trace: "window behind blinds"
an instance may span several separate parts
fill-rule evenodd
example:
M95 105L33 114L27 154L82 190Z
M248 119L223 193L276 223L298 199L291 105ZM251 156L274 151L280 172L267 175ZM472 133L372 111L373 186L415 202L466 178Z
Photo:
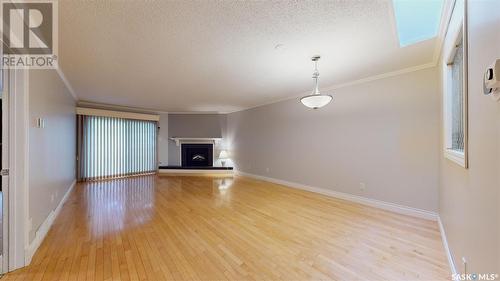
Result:
M78 115L78 176L79 180L95 180L156 172L157 167L157 122L153 121L135 120L121 118L94 116Z
M460 41L452 61L451 64L451 135L451 149L457 151L464 152L464 113L463 80L463 70L464 66L463 61L463 46L462 41Z

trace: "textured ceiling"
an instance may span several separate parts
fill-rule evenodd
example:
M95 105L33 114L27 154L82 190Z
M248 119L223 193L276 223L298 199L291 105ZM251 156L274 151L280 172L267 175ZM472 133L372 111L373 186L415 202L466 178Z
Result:
M206 1L99 1L67 0L59 2L59 36L60 65L80 100L174 112L193 111L234 111L295 96L312 89L312 55L319 54L323 57L319 64L321 87L329 86L432 62L436 39L429 40L404 48L399 47L393 20L391 1Z

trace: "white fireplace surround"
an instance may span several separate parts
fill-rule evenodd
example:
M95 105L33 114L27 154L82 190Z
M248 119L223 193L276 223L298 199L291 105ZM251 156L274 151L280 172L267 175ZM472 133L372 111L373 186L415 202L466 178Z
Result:
M204 138L184 137L172 137L168 139L175 141L176 145L179 146L183 143L195 144L198 143L211 143L214 145L214 149L217 143L223 139L221 138Z
M211 144L213 145L212 154L212 165L215 166L216 159L215 157L215 153L217 148L217 144L223 139L221 138L207 138L187 137L170 137L169 139L176 142L176 146L181 146L181 144ZM182 149L179 149L179 158L181 166L182 166Z

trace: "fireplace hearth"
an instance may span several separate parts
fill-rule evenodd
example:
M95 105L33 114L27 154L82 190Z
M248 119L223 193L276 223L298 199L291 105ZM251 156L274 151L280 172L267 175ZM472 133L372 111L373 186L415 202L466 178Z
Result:
M181 167L213 167L213 144L181 144Z

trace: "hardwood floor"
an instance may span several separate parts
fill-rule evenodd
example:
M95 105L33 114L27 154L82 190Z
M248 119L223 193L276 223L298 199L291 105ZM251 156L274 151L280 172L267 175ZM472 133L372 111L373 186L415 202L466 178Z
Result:
M48 235L34 257L30 266L7 275L1 280L223 280L332 280L442 280L451 278L449 269L436 222L401 215L320 195L247 178L224 179L209 177L175 177L146 176L102 182L78 184L60 213Z

